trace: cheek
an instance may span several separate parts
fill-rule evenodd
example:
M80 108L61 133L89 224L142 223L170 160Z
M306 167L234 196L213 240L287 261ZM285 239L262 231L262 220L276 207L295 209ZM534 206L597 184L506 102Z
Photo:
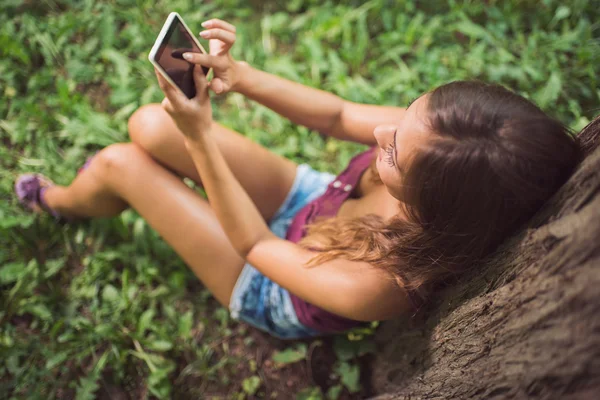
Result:
M380 178L382 182L386 187L389 192L395 197L399 194L400 180L397 172L395 168L383 160L378 160L376 165Z

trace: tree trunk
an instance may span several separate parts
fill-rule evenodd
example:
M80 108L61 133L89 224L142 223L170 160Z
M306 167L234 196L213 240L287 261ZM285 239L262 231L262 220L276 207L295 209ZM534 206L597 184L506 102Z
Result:
M600 399L600 149L598 145L600 134L600 116L579 134L587 156L569 181L557 192L524 229L505 243L489 260L459 283L439 293L437 301L411 318L383 323L377 337L379 350L373 361L371 381L378 400L397 399L507 399L514 398L555 399Z

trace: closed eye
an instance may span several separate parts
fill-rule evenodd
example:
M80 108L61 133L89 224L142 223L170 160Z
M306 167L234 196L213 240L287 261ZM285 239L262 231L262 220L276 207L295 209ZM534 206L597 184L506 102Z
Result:
M385 162L386 161L391 167L395 167L395 143L392 142L390 145L389 144L385 150L386 154Z

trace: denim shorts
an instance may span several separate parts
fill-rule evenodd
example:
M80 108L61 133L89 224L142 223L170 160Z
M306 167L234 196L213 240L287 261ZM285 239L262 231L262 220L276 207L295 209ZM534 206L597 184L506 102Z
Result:
M243 321L276 337L283 339L297 339L321 335L322 333L300 323L297 317L288 291L265 276L251 265L246 263L234 287L229 306L232 318ZM297 166L296 176L291 189L283 203L270 221L269 226L272 232L279 237L285 238L288 229L295 215L307 204L324 193L329 183L335 179L334 175L317 171L305 164Z

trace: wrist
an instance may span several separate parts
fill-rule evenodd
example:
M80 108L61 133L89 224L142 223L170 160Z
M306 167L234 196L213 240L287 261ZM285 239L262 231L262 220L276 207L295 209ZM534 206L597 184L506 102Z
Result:
M196 134L190 135L184 135L184 142L186 149L191 150L203 150L206 146L208 141L211 140L212 130L210 129L203 129Z
M247 62L243 61L237 61L234 63L235 75L237 78L231 90L242 94L246 91L250 82L249 75L251 74L252 68Z

